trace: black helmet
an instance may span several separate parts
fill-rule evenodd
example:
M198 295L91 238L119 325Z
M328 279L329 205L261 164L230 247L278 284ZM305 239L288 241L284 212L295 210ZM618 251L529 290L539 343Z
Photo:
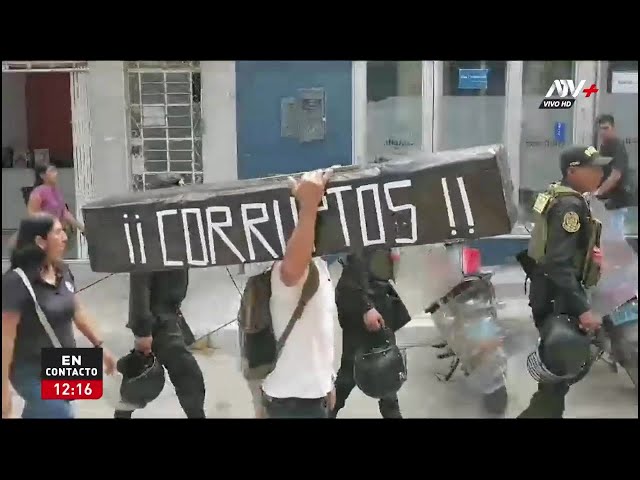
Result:
M165 373L163 367L154 354L146 355L134 349L128 354L117 361L117 369L123 376L122 383L120 389L120 394L122 401L142 408L159 396L164 387L165 381Z
M354 378L357 386L367 396L378 399L384 398L399 391L407 378L406 356L404 351L399 349L388 334L386 340L380 345L356 354L354 365Z
M547 382L554 382L566 380L572 380L579 376L583 370L590 367L591 359L591 337L579 329L577 322L565 315L554 315L546 319L541 329L539 345L536 351L530 355L527 361L527 366L530 373L536 381Z

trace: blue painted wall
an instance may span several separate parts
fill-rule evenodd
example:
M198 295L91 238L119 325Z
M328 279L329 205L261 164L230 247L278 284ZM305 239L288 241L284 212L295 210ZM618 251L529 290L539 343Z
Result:
M236 83L238 178L242 179L297 172L339 164L345 165L352 164L352 61L237 61L236 66ZM324 140L301 143L296 138L281 138L281 98L296 97L298 88L318 88L325 88L326 106L326 135Z

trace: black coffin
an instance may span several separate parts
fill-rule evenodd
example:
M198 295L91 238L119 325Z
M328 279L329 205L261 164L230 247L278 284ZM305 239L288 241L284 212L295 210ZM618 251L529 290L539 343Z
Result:
M488 237L509 233L517 217L508 165L501 146L493 145L400 158L364 167L339 168L330 182L318 216L316 243L316 255L339 253L351 249L430 244L453 239ZM297 217L296 203L291 196L286 175L266 178L162 189L104 198L83 207L91 267L95 272L122 272L160 270L185 266L204 267L267 261L281 258Z

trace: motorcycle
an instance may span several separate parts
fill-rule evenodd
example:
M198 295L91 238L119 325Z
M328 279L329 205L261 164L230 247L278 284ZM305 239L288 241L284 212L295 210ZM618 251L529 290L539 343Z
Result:
M495 290L491 281L492 273L482 272L480 268L480 251L466 247L460 242L406 248L401 249L402 260L395 275L398 291L411 313L415 315L418 304L421 313L429 313L444 341L431 346L442 352L437 354L438 359L451 359L448 371L436 377L443 382L449 382L459 368L464 374L465 379L471 390L481 395L485 409L490 413L498 415L505 412L508 401L508 394L506 386L507 360L503 345L504 329L499 325ZM421 274L416 282L416 265L426 266L427 275ZM421 288L415 288L419 281Z
M601 359L608 364L613 372L617 374L619 366L623 368L631 380L636 390L638 389L638 299L636 296L616 309L609 315L603 316L603 334L597 343L602 352Z

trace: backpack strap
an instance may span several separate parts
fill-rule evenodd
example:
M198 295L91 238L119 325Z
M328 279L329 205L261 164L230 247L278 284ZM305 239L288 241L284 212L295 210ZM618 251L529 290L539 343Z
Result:
M274 363L274 368L280 356L283 347L295 324L302 314L308 302L318 290L319 286L319 273L316 264L312 260L309 266L309 269L306 280L303 286L300 298L296 307L282 335L278 340L276 344L276 359Z

